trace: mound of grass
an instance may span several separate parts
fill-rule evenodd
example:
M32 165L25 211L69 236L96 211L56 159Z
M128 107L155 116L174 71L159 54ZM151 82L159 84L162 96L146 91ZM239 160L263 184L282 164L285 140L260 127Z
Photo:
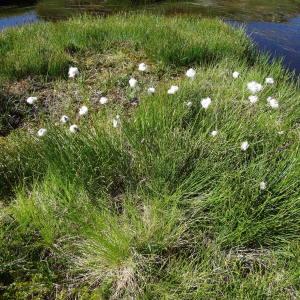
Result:
M0 38L2 88L3 102L23 112L21 127L0 139L0 194L2 206L0 218L0 280L1 296L5 299L231 299L282 299L299 297L299 237L300 213L299 190L299 89L279 63L268 64L266 58L256 54L242 31L232 29L220 21L135 15L110 17L105 19L82 18L54 24L39 24L7 31ZM257 103L250 104L247 83L254 80L262 83L272 75L276 84L264 86ZM69 64L79 67L80 75L74 79L66 79ZM198 73L193 81L183 74L192 66ZM279 109L272 109L267 100L268 96L278 99ZM78 110L83 104L89 108L88 116L78 117ZM38 102L32 106L25 104L27 96L38 96ZM138 87L132 90L127 83L132 76L138 80ZM212 99L211 105L205 110L200 103L206 96ZM167 90L176 83L180 90L174 95L168 95ZM137 66L144 61L149 67L147 72L139 72ZM68 115L71 121L65 125L59 122L61 115ZM42 127L48 130L46 136L38 137L35 133ZM80 131L74 134L69 131L70 124L77 124ZM112 120L120 114L120 126L114 129ZM147 93L148 86L154 86L157 90L152 96ZM101 95L110 99L104 106L99 103ZM240 150L243 141L250 143L246 151ZM241 72L239 78L233 79L233 71ZM8 119L4 114L3 125ZM260 188L262 181L267 187Z
M123 19L117 16L99 20L85 17L62 23L61 22L52 24L46 23L21 28L17 30L11 29L1 34L0 53L1 75L10 78L18 78L28 75L64 76L67 72L68 66L73 61L72 54L91 50L99 52L105 52L117 43L128 43L134 49L141 49L146 52L147 56L168 65L172 64L176 66L194 63L216 63L225 56L242 58L249 56L249 44L242 31L234 30L220 21L204 19L185 19L154 17L150 18L137 15Z

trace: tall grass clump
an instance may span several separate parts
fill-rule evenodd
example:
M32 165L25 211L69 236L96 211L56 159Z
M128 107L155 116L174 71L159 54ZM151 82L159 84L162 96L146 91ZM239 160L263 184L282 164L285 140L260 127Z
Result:
M300 221L299 182L299 86L278 62L268 63L268 58L257 53L242 31L233 29L218 20L200 20L192 18L171 18L142 15L126 15L98 19L85 17L54 24L39 24L3 32L0 38L2 93L4 102L23 113L19 127L6 130L0 140L0 197L1 203L0 224L0 295L5 299L216 299L297 299L299 295L299 229ZM254 81L264 84L254 104L250 102L248 83ZM72 79L65 79L70 65L79 67L79 75ZM184 74L189 67L197 70L194 79L187 78ZM148 67L145 72L138 72L138 64L144 61ZM28 96L36 96L37 100L32 106L25 102ZM138 85L130 89L128 82L131 77L137 79ZM78 110L85 104L89 112L81 117ZM166 92L174 84L180 88L172 95ZM68 115L69 123L60 123L61 115ZM69 126L75 123L80 131L70 132ZM40 128L47 128L46 135L36 135ZM31 37L37 32L45 34L38 40ZM99 99L104 96L108 98L107 104L100 104ZM265 78L274 78L274 84L265 84ZM30 51L25 52L26 41L31 41ZM156 92L150 95L146 90L152 85ZM211 98L210 105L204 106L202 100ZM272 107L269 97L279 103ZM15 110L10 108L6 113L13 116ZM232 77L235 70L240 76ZM2 124L8 124L5 116Z

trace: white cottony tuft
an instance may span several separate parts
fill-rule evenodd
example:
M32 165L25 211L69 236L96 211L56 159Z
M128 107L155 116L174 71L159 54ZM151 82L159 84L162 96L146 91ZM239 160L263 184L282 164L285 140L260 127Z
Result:
M64 115L60 118L60 122L64 124L68 122L69 121L69 117L65 115Z
M154 94L155 92L156 91L154 87L149 87L147 91L149 95L150 94Z
M249 100L251 104L255 104L258 100L259 99L258 96L254 95L252 95L248 97Z
M277 100L275 99L271 99L269 103L271 107L275 109L279 108L279 105Z
M141 63L140 65L139 63L138 70L142 72L147 71L148 67L145 63Z
M260 190L262 190L262 191L266 189L267 186L265 182L264 181L260 182L260 183L259 187L260 185Z
M241 148L242 151L246 151L249 147L249 145L248 141L244 141L243 143L242 141Z
M79 115L82 116L86 115L88 112L88 107L86 106L82 106L79 110Z
M37 135L40 137L42 137L46 135L47 131L47 129L43 128L42 128L38 130Z
M179 89L179 87L177 86L172 85L170 89L168 90L168 94L171 95L176 93Z
M196 70L193 69L193 68L189 68L191 69L187 70L186 75L188 78L194 79L194 78L196 74Z
M255 94L261 91L263 87L261 87L263 86L255 81L253 81L247 84L247 86L248 90L253 94Z
M277 100L276 99L272 97L268 97L267 100L268 104L269 102L270 107L274 109L278 109L279 108L279 104Z
M240 73L236 71L235 72L234 71L232 75L234 79L237 79L240 75Z
M275 83L274 79L270 77L268 78L266 78L265 81L266 84L270 84L271 85Z
M121 116L117 115L116 116L113 120L113 126L114 128L118 128L121 124L120 117Z
M192 101L189 101L185 103L187 107L191 107L193 105Z
M73 124L74 125L71 125L69 129L71 133L75 133L79 131L79 127L77 125Z
M37 97L30 97L26 99L26 102L31 105L32 105L37 101Z
M108 98L106 97L101 97L99 101L101 105L103 105L107 103L108 103Z
M204 109L208 109L208 108L211 104L212 101L211 98L207 97L209 98L205 98L201 100L201 104Z
M213 137L217 136L218 132L219 131L215 130L211 132L211 136Z
M74 78L79 75L79 71L77 67L70 67L68 73L69 78Z
M131 78L129 81L129 84L131 88L135 88L136 87L138 82L137 81L135 78Z
M283 135L284 133L284 131L279 131L278 133L279 135Z

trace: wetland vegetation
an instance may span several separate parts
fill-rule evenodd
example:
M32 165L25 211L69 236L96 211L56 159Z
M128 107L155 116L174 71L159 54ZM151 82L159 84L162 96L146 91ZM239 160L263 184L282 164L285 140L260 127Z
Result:
M0 36L0 179L0 296L4 299L291 299L299 298L300 218L299 179L299 133L300 93L298 84L279 62L270 63L265 55L259 54L242 29L235 29L219 20L180 16L168 17L137 13L99 18L85 16L54 23L40 23L4 31Z

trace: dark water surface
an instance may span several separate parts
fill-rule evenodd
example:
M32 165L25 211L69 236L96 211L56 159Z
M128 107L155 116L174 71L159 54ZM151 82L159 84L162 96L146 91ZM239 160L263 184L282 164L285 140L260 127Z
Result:
M286 66L300 74L300 0L216 0L172 1L120 0L41 0L34 1L18 0L0 0L0 31L8 27L45 20L49 21L62 19L79 13L86 12L99 15L106 15L121 11L144 10L150 10L158 14L174 15L179 14L197 15L205 17L221 17L235 26L244 25L248 34L250 35L260 49L269 52L272 57L281 57Z

